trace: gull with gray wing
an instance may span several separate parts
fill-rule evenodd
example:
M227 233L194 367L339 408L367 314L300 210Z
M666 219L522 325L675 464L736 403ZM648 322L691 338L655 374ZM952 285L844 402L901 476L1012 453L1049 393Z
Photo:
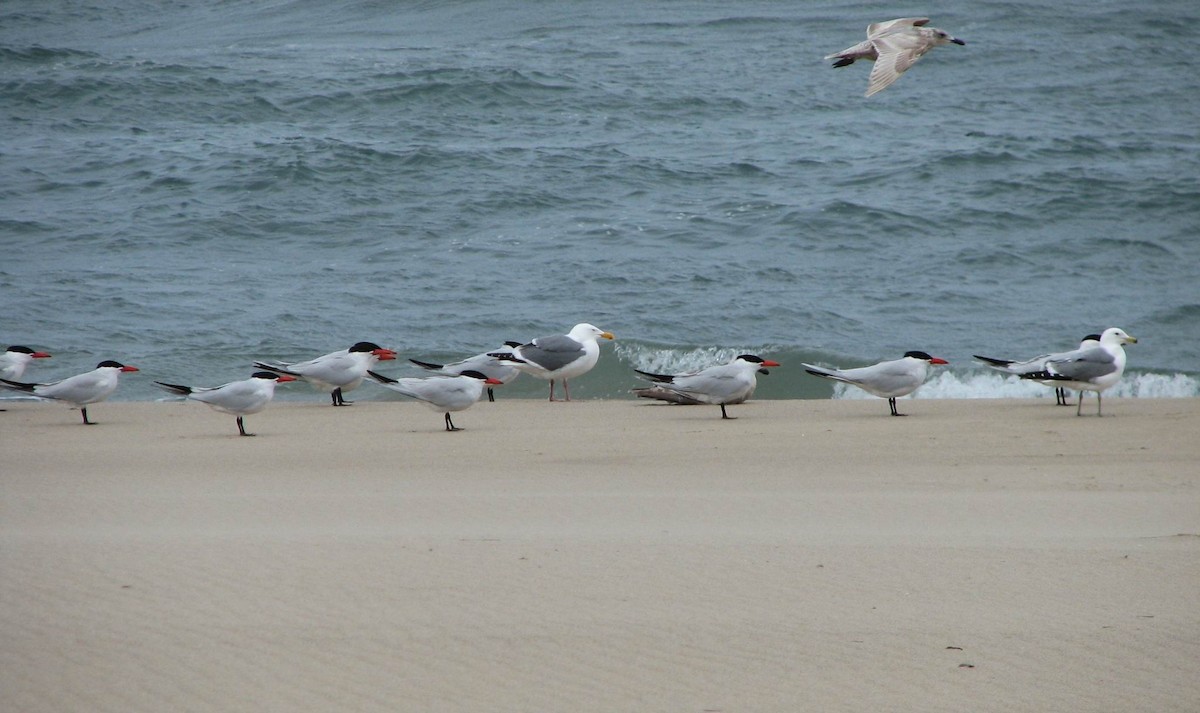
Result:
M510 352L494 352L489 355L511 363L523 372L550 381L549 401L555 401L554 388L556 379L562 381L566 401L570 401L568 380L590 371L597 363L599 356L598 338L614 339L613 334L587 323L577 324L567 335L553 335L535 338L529 343L512 348Z
M868 60L874 62L865 96L869 97L891 85L918 60L932 48L950 43L965 45L964 41L956 38L937 28L925 27L930 18L918 17L896 19L885 22L871 24L867 29L867 40L836 53L828 55L824 59L837 59L832 66L836 68L852 65L856 60Z
M1028 359L1019 361L1015 360L1000 359L978 355L973 356L990 368L1020 377L1024 375L1045 370L1047 361L1065 356L1069 351L1049 354L1044 354ZM1065 388L1049 381L1043 380L1039 383L1055 387L1056 405L1068 405L1066 400L1067 396ZM1088 349L1099 345L1100 334L1088 334L1080 343L1076 350Z
M1101 393L1120 381L1126 365L1126 356L1123 345L1137 343L1137 339L1131 336L1121 329L1113 327L1105 330L1101 335L1098 346L1075 350L1046 361L1045 370L1019 375L1023 378L1080 390L1076 416L1081 415L1083 391L1094 391L1097 396L1097 417L1102 415Z

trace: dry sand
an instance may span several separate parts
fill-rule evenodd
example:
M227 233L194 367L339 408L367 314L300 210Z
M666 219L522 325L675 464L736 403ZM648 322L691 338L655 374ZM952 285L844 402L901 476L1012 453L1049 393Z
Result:
M620 401L559 404L502 398L455 416L465 432L444 433L440 416L412 403L364 403L342 410L315 403L278 405L246 420L258 438L237 438L233 419L198 404L96 404L91 428L60 404L10 403L0 417L0 707L5 711L390 711L725 711L1200 711L1200 400L1107 400L1105 418L1083 417L1044 401L903 401L908 418L891 418L883 401L759 401L729 409L739 420L721 422L718 409Z

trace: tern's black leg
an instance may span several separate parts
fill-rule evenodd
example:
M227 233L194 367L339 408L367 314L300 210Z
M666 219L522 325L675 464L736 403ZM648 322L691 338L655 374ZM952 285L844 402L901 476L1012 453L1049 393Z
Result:
M493 389L489 387L488 389L487 387L487 393L489 402L493 402L495 401Z
M452 422L451 417L449 412L445 413L445 419L446 429L448 432L463 430L455 426Z
M731 417L727 415L725 404L720 404L721 411L722 415L722 419L729 420L736 420L736 417Z
M904 416L907 414L902 414L898 412L896 403L896 399L897 398L893 397L888 399L889 404L892 416Z
M255 434L246 432L244 426L243 417L239 415L236 419L239 431L240 436L247 437L251 437L257 435Z
M336 407L339 406L344 406L351 405L354 403L345 400L343 396L342 390L339 386L331 392L332 401L332 405Z
M81 407L82 421L84 425L96 425L96 422L89 421L86 407Z
M1055 387L1056 405L1068 405L1066 401L1066 396L1065 389L1061 387Z

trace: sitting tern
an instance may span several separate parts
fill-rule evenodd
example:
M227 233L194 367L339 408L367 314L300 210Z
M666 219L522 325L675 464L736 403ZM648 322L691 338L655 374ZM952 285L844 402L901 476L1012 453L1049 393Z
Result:
M1123 345L1129 343L1137 343L1137 339L1131 336L1121 329L1113 327L1105 330L1100 336L1099 344L1093 347L1083 348L1047 359L1044 370L1020 375L1023 379L1030 379L1076 389L1081 392L1078 401L1077 416L1081 415L1083 391L1094 391L1097 395L1097 415L1102 416L1101 393L1120 381L1126 365L1126 356Z
M194 387L155 381L156 385L170 393L185 397L208 405L217 411L235 415L240 436L253 436L257 434L245 432L243 416L262 412L274 396L275 388L278 383L295 381L296 377L289 375L282 375L267 371L260 371L255 373L248 379L228 383L215 387Z
M824 59L837 59L832 66L836 68L850 65L859 59L875 61L870 75L866 96L869 97L887 87L894 82L919 59L932 48L950 43L965 45L964 41L951 36L943 30L926 26L930 18L903 18L872 24L868 27L866 40L839 52L828 55Z
M112 360L106 360L99 363L94 370L51 383L24 383L0 378L0 384L10 389L31 394L38 397L66 402L81 410L83 423L87 425L95 425L88 418L87 405L103 401L109 397L118 387L118 378L121 373L139 371L136 367L124 365Z
M589 371L596 365L599 355L598 338L614 339L613 334L586 323L577 324L567 335L554 335L535 338L530 343L513 347L511 352L493 352L488 355L513 364L522 371L550 382L549 400L554 401L554 383L561 378L566 401L570 401L568 379L579 376Z
M681 397L677 403L698 403L720 405L722 419L734 419L726 413L726 405L742 403L752 395L757 384L756 375L769 373L766 367L779 367L779 363L754 355L744 354L736 357L728 363L709 367L695 372L672 375L656 374L634 369L637 373L656 383L655 386ZM639 393L646 390L640 389L634 391L640 396L651 398L663 398L652 393L647 394Z
M501 382L478 371L467 370L456 376L436 376L425 378L409 378L393 379L373 371L368 372L369 376L385 387L401 394L421 401L433 410L444 414L446 432L463 430L454 426L449 413L468 409L482 397L485 385L499 385Z
M870 366L847 369L828 368L809 364L803 364L807 373L820 377L846 383L860 388L876 396L888 399L892 416L904 416L897 411L896 398L913 392L925 382L930 365L943 365L948 363L946 360L932 356L922 351L909 351L900 359L881 362Z
M327 354L308 361L294 363L274 362L255 362L254 367L297 378L309 382L315 389L330 392L333 406L345 406L353 403L344 400L343 394L357 388L362 382L368 370L381 361L394 360L397 356L395 351L381 347L373 342L361 341L348 348Z

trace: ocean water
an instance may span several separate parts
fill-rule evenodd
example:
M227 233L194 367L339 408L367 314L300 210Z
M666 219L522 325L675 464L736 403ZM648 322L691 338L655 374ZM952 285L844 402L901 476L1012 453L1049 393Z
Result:
M760 381L757 398L826 398L831 384L802 373L801 360L855 366L921 349L951 361L919 394L926 397L1048 396L1051 390L987 372L970 355L1021 357L1072 347L1085 334L1118 325L1138 337L1120 396L1200 395L1200 58L1200 6L1192 0L939 3L919 9L967 45L936 48L884 93L864 99L869 64L834 70L821 57L861 40L867 23L882 20L877 3L484 1L399 2L328 0L103 3L46 0L0 5L0 338L55 353L25 374L31 380L59 379L110 358L139 366L115 398L159 399L152 379L208 385L246 376L254 359L299 360L371 339L408 357L448 360L590 322L616 334L594 372L572 383L576 398L620 398L639 383L631 369L688 370L752 351L785 364ZM506 393L541 398L546 384L523 376ZM301 386L283 398L320 399ZM358 398L385 398L367 385ZM399 360L382 371L408 374Z

